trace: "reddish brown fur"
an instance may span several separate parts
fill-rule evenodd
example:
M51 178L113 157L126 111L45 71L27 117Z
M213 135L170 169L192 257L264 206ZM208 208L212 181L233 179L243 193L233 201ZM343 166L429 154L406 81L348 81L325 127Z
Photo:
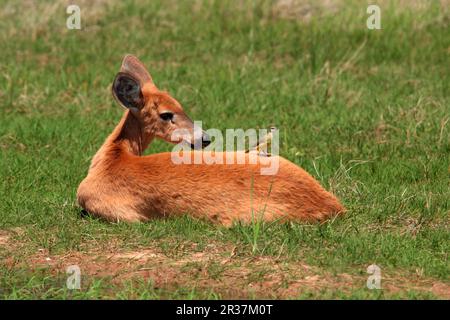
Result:
M235 221L249 222L253 219L261 218L267 221L276 220L321 221L345 210L335 196L325 190L315 179L302 169L284 158L279 157L279 172L275 175L260 175L261 164L173 164L170 153L161 153L141 157L142 152L155 136L168 140L168 129L157 124L156 118L161 109L174 111L181 119L181 126L187 126L182 108L178 102L167 94L157 89L136 58L127 55L121 70L127 69L127 63L134 63L132 73L141 80L143 94L146 102L144 108L137 113L127 110L118 125L94 157L88 175L79 186L77 196L79 205L92 214L113 221L145 221L152 218L181 214L185 213L229 226Z

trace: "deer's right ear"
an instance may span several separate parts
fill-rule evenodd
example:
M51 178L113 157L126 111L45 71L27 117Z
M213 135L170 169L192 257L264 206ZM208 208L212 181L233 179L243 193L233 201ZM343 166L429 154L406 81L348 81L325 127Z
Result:
M145 103L144 98L139 81L132 76L126 73L120 72L116 75L112 87L112 91L113 95L118 102L124 107L130 109L136 109L141 110Z

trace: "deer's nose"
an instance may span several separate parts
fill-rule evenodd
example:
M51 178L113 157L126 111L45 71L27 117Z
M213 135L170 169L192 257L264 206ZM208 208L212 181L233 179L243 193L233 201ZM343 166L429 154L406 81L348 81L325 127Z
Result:
M207 133L203 132L202 137L202 148L204 148L208 146L211 142L211 138L210 137Z
M191 148L194 149L199 150L197 149L202 149L208 146L211 142L210 136L204 132L202 132L201 141L200 138L196 139L194 143L191 143Z

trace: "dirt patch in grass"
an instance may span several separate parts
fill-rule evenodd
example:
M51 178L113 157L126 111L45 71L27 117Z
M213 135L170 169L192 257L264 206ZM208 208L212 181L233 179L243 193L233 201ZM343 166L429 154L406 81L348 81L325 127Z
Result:
M192 288L219 293L221 298L243 299L248 298L288 299L300 297L303 292L328 291L337 291L349 295L356 290L366 290L367 275L342 273L333 274L320 268L297 261L289 262L274 257L262 256L248 256L240 255L236 246L220 243L211 243L200 249L195 243L185 244L182 249L175 252L163 250L155 242L144 248L133 250L122 248L112 241L109 246L83 252L76 251L53 255L43 248L23 259L12 258L12 254L0 263L10 269L21 268L30 268L30 272L45 269L55 276L65 277L67 267L78 264L83 278L109 278L112 284L120 286L127 281L148 280L154 288L170 291L180 288ZM432 294L438 298L450 299L450 284L424 277L419 273L406 277L400 274L383 274L382 285L383 293L388 296L393 294L404 296L411 290ZM8 235L0 232L0 245L4 248L12 248Z
M355 12L365 12L367 7L372 4L370 1L365 3L357 1L353 3L340 0L276 0L272 7L272 15L284 19L288 19L300 21L307 23L314 18L326 18L334 15L347 6L355 7ZM431 1L421 0L398 0L395 2L397 6L391 7L392 1L388 0L379 0L375 3L383 10L395 10L397 14L406 10L411 10L415 12L422 12L428 10L433 3ZM450 4L450 0L440 0L438 3L443 12L447 12Z
M8 25L6 29L6 35L10 37L25 34L31 35L33 41L46 36L51 32L66 33L70 31L66 26L66 20L69 15L61 16L61 13L65 13L68 6L75 3L80 9L82 24L82 29L91 31L95 28L98 21L105 15L109 8L120 2L114 1L100 0L96 1L80 0L75 2L64 0L50 1L52 2L26 0L18 2L14 1L7 1L0 10L0 18L6 21L14 19L16 23Z
M4 246L8 244L9 240L9 234L0 231L0 246Z

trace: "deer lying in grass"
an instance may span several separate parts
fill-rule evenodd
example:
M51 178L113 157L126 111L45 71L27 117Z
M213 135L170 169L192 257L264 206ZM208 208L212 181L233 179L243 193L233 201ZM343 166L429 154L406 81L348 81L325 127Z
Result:
M197 143L199 139L206 140L204 135L198 138L194 133L194 124L184 112L180 104L166 92L161 91L156 87L144 66L135 56L127 55L124 59L120 70L115 79L112 87L113 95L126 110L120 122L93 158L87 177L80 184L77 194L78 204L94 216L99 216L111 221L125 221L129 222L144 221L154 218L182 214L187 214L229 226L235 221L250 222L254 219L260 218L266 221L280 220L309 221L320 221L345 211L335 196L325 190L315 179L302 169L284 158L279 157L279 169L276 175L260 175L261 164L174 164L170 152L141 156L143 152L156 136L174 144L172 133L177 129L189 129L191 144ZM194 153L203 151L188 151Z

